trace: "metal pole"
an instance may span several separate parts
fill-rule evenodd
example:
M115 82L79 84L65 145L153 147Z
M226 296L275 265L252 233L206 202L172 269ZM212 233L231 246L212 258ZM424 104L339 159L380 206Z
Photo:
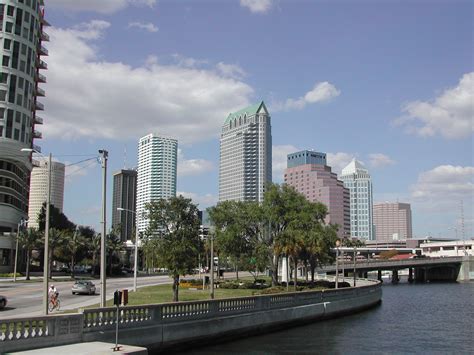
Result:
M21 220L18 224L17 229L16 240L15 257L14 271L13 282L16 282L16 278L17 268L18 257L19 235L20 225L21 225L23 220Z
M133 291L136 292L137 290L137 279L138 259L138 242L139 238L138 221L138 216L137 214L136 227L135 245L134 258L134 276Z
M210 275L210 293L211 299L214 299L214 260L213 241L213 235L214 234L210 233L211 247L211 256Z
M102 219L101 248L101 261L100 276L101 292L100 307L106 307L106 184L107 168L107 164L108 152L105 150L99 150L99 152L102 156L101 162L103 173L103 183L102 206Z
M336 290L338 287L338 270L339 266L338 262L339 256L339 249L337 246L336 251L336 269L335 286Z
M45 240L44 255L43 290L43 311L45 315L48 315L48 304L49 300L48 293L48 288L49 266L49 241L50 219L50 210L51 188L52 162L52 155L50 152L48 162L48 174L47 197L46 211L45 232Z
M354 266L353 271L353 285L355 288L356 284L356 247L354 247L354 256L353 265L354 263L353 268Z
M342 282L345 282L345 272L344 255L344 250L342 250L341 253L342 258L341 260L342 274L343 278L342 276Z

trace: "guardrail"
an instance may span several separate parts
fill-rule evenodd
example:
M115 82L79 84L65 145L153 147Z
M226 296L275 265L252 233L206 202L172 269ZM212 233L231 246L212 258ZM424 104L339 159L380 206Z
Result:
M380 292L380 282L364 280L366 285L353 288L344 288L319 291L307 291L236 298L202 301L157 304L120 307L119 312L119 329L140 330L143 326L144 332L148 332L155 327L160 327L191 324L195 321L203 321L232 316L255 314L259 312L280 310L307 305L324 304L341 300L348 301L352 298ZM113 307L94 309L85 309L80 314L62 315L53 315L40 317L4 319L0 321L0 353L25 350L45 346L68 344L91 340L103 341L105 333L115 330L117 319L117 309Z

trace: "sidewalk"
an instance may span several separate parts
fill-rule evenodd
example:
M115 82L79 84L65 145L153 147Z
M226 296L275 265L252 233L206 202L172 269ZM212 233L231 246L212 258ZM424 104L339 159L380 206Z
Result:
M11 353L14 354L49 355L53 353L62 354L89 355L90 354L96 355L103 354L126 354L147 355L148 353L147 348L127 345L120 345L120 351L113 351L115 344L99 342L90 342L88 343L80 343L76 344L52 347Z

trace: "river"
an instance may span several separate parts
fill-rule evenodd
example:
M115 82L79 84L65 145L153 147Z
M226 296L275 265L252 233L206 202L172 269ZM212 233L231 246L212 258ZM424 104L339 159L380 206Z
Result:
M441 283L409 284L403 282L397 285L384 284L382 304L370 310L354 315L331 320L321 321L308 325L292 328L282 331L246 338L236 341L193 349L179 354L332 354L474 354L474 282L462 283Z

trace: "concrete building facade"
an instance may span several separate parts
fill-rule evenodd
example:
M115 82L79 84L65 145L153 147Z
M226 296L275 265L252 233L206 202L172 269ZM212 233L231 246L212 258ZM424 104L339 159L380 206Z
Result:
M327 206L328 212L325 222L328 224L336 224L339 226L338 235L341 237L349 237L350 229L350 211L349 190L345 188L343 182L337 179L337 175L331 171L331 167L326 165L326 154L307 150L287 155L287 168L284 172L284 182L293 187L299 192L306 196L307 199L312 202L320 202Z
M360 238L368 240L374 240L375 236L373 222L373 197L371 177L367 169L360 162L355 159L353 159L342 171L340 178L344 182L344 186L350 190L350 234L352 238Z
M176 196L177 170L177 158L178 142L176 139L160 137L154 134L150 134L139 139L138 152L137 187L136 220L139 232L145 232L148 226L148 220L142 216L147 203L161 199L165 199Z
M376 239L378 241L386 241L410 239L412 238L412 217L410 204L406 203L392 203L386 202L384 203L375 203L373 209L373 217Z
M113 174L113 187L112 210L112 228L121 232L119 234L122 242L126 242L127 240L131 240L135 232L136 224L136 211L137 177L137 170L127 170L123 169ZM126 209L123 211L117 209L120 208Z
M38 86L47 80L39 71L47 67L40 57L48 54L42 43L49 40L48 35L43 31L43 27L49 25L44 18L44 4L42 0L27 1L5 0L0 0L0 42L1 58L0 87L0 232L13 232L21 218L26 219L28 214L29 186L29 179L32 167L31 160L31 154L20 152L24 148L32 148L39 150L34 144L34 140L43 137L35 128L44 122L36 113L44 108L37 98L45 95L44 90Z
M40 150L34 143L35 139L43 137L36 127L44 122L37 114L37 111L44 110L43 104L38 101L38 97L44 96L46 92L38 86L47 80L39 71L48 67L41 57L47 55L48 51L43 46L43 42L48 41L49 37L42 29L49 24L44 18L44 0L0 0L0 50L1 54L0 87L0 272L9 272L13 270L14 254L13 243L8 235L16 232L19 221L27 219L28 213L30 175L32 168L31 153L21 152L24 148Z
M272 151L271 118L263 101L259 103L236 112L229 114L222 128L220 143L219 195L219 201L233 200L238 201L263 201L266 184L272 181Z
M38 216L42 207L43 203L47 202L47 197L49 173L48 161L44 160L35 163L31 173L28 218L28 227L39 229ZM51 168L51 178L50 201L51 204L62 212L63 211L65 176L65 165L62 163L53 161Z

